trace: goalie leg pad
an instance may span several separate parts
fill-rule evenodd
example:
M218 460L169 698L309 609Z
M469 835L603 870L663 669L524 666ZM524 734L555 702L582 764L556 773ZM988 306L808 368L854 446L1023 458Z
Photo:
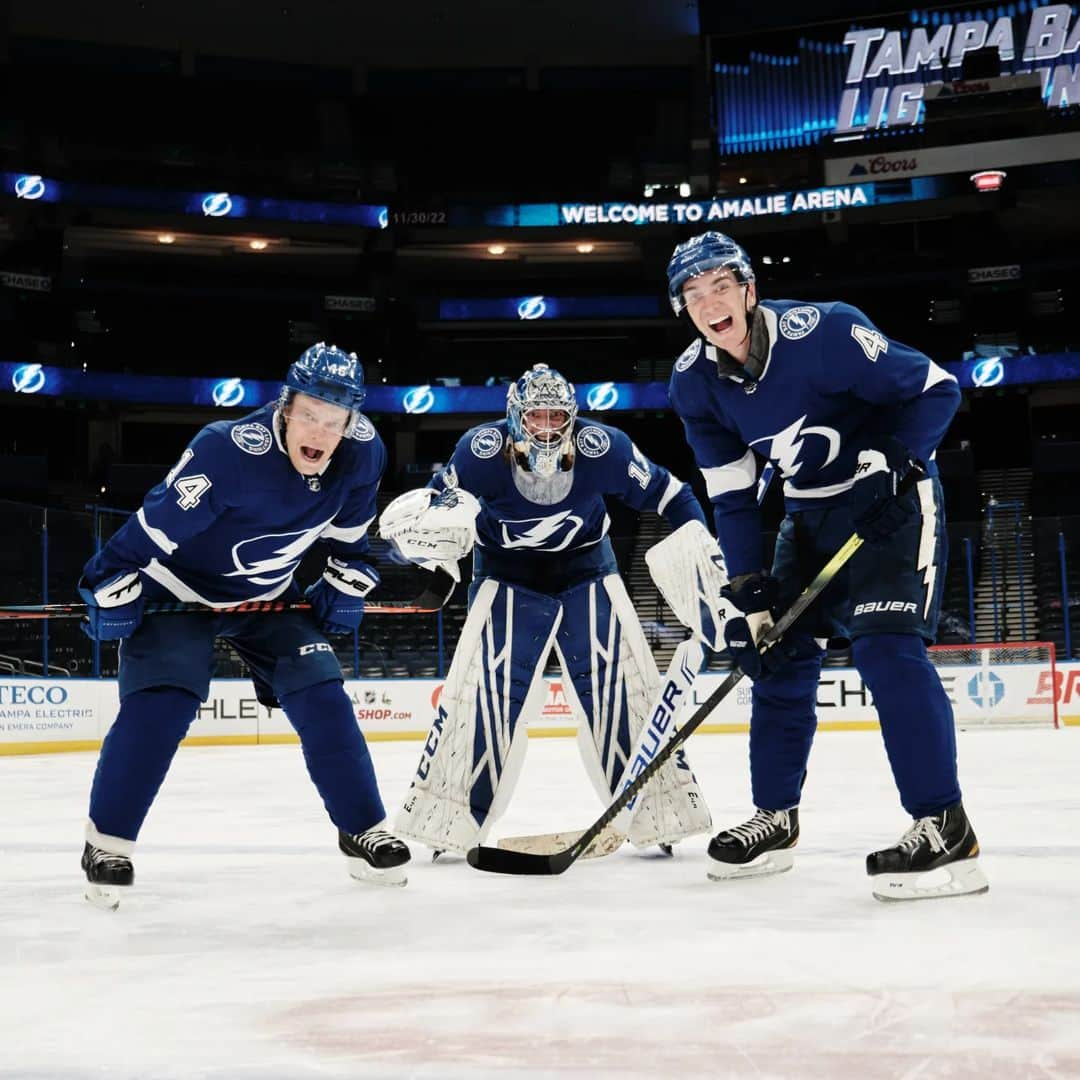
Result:
M438 709L414 778L394 826L398 834L436 849L462 853L482 842L510 799L525 752L527 717L540 711L547 690L542 673L563 613L556 599L490 579L481 583L475 593L438 705Z
M636 613L621 578L614 574L576 587L560 595L564 612L555 645L564 671L566 696L584 723L579 723L578 742L587 770L602 801L608 803L616 795L638 736L652 715L661 680ZM711 829L711 816L687 760L681 749L662 767L639 796L628 835L636 847L671 843Z

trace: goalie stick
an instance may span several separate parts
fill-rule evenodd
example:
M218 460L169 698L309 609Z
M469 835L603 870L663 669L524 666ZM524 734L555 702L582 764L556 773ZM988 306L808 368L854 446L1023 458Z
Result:
M219 614L273 613L312 610L308 602L275 599L249 601L225 608L217 608L181 600L149 602L144 606L144 614L168 614L197 612ZM365 604L364 614L430 614L440 611L449 600L456 584L450 574L440 569L433 572L433 580L414 601ZM0 620L53 619L85 618L89 605L80 604L7 605L0 606Z
M652 761L587 830L568 848L550 855L536 854L479 846L470 850L467 855L468 864L479 870L514 875L560 875L575 862L671 756L707 718L743 677L742 671L736 668L708 697ZM773 646L810 606L864 543L856 532L843 544L791 606L761 639L761 650ZM916 467L910 470L899 486L898 493L908 490L926 474Z

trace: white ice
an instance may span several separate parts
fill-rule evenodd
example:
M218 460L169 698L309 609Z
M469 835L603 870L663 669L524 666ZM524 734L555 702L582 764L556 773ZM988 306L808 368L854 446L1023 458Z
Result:
M1078 1077L1080 1061L1080 732L1016 730L961 733L960 758L966 805L982 841L989 894L885 905L872 899L862 863L868 850L894 842L905 828L877 732L818 735L802 806L802 835L793 872L766 879L715 884L706 879L705 837L687 841L672 858L623 851L547 879L489 876L416 847L407 889L387 889L351 881L296 746L181 749L139 841L136 885L114 914L92 908L83 898L78 859L94 754L0 758L0 1077L78 1080L319 1080L350 1077L661 1076L792 1078ZM522 782L498 835L583 827L600 812L570 739L532 740ZM689 752L719 828L749 816L745 735L693 737ZM418 757L418 743L375 743L372 748L388 805L401 799Z

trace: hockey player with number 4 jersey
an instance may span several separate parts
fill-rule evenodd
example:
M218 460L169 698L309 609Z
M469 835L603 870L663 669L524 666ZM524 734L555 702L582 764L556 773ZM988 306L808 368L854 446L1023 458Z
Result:
M307 350L289 369L278 401L238 420L214 422L201 430L163 481L148 493L140 509L86 565L78 587L88 606L87 633L98 640L122 639L118 677L121 708L105 739L92 786L83 867L88 879L87 899L111 909L134 880L132 856L137 836L180 742L209 693L215 638L225 639L249 667L260 703L281 706L299 735L308 771L335 826L352 876L385 884L405 884L402 866L410 858L406 845L378 826L385 816L368 750L343 684L342 670L325 635L350 633L361 623L365 597L380 580L365 558L386 451L373 426L359 411L365 396L362 369L355 355L321 343ZM313 611L214 614L247 601L300 597L292 577L305 553L318 540L330 551L322 578L306 591ZM211 610L143 616L145 599L195 601Z
M607 804L617 790L635 741L650 715L661 679L613 557L604 498L609 495L638 510L660 512L675 529L692 522L704 531L704 516L689 486L646 458L621 430L578 418L574 387L557 372L539 363L510 386L507 418L474 428L461 438L449 462L428 488L405 493L382 513L379 532L413 562L456 570L456 560L474 551L470 606L419 766L395 824L397 831L434 849L463 853L481 843L509 801L525 750L527 721L540 715L548 690L542 671L553 647L563 670L565 694L579 720L579 746L598 795ZM709 829L712 821L684 756L679 752L645 789L628 831L634 846L667 845Z
M960 402L956 380L926 356L882 334L860 311L846 304L759 300L751 259L737 243L721 233L706 232L676 247L667 268L669 298L677 315L686 310L698 335L675 363L669 393L704 477L730 579L722 594L737 611L726 641L744 673L753 679L750 754L754 815L746 823L719 833L710 844L710 877L718 880L772 873L790 868L799 831L799 801L816 724L816 694L824 644L829 638L850 640L853 661L873 696L900 801L915 821L898 843L866 858L874 894L881 899L909 899L983 892L989 887L976 859L979 847L960 798L952 708L925 648L934 639L944 578L945 537L941 488L932 458ZM865 541L812 609L775 645L759 654L757 641L854 531ZM785 516L770 569L766 571L757 502L755 451L773 463L784 480ZM916 467L924 474L911 490L897 490L905 474Z

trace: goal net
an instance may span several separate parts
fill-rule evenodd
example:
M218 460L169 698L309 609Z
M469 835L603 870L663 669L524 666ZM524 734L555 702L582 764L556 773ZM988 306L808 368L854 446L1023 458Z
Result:
M1057 703L1059 676L1056 666L1054 644L1050 642L1013 642L933 646L929 653L952 703L957 725L961 727L1015 725L1038 725L1059 726Z

